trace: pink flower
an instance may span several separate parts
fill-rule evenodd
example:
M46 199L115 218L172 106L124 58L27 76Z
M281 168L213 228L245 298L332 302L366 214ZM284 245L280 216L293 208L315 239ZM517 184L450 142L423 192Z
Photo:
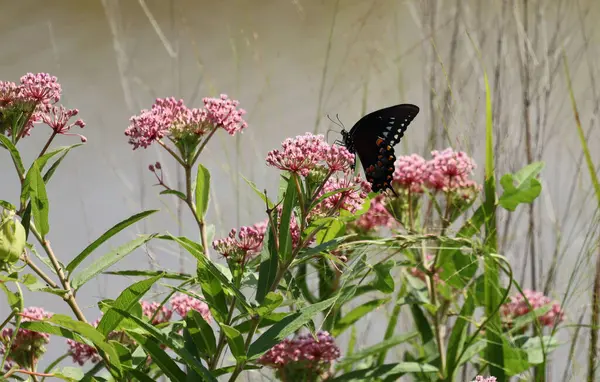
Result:
M497 381L496 377L491 376L489 377L479 376L479 375L471 382L495 382Z
M360 218L353 223L360 230L366 232L373 230L379 227L391 227L395 221L385 207L385 195L381 194L371 200L370 206L367 212L360 216Z
M139 147L146 148L155 141L168 136L177 141L186 136L193 136L200 137L209 131L220 127L227 131L231 136L245 128L247 124L242 117L246 112L242 109L236 109L240 102L233 100L229 100L226 95L221 95L221 99L209 98L204 99L205 108L201 109L189 109L181 99L177 100L172 97L163 99L158 98L150 110L143 109L140 114L130 118L130 125L125 131L125 135L129 137L129 143L133 145L134 150Z
M326 163L330 171L334 172L339 171L345 172L349 170L354 163L355 159L355 155L348 151L346 147L337 145L326 145L323 149L323 159Z
M152 325L156 325L167 322L171 319L173 312L172 310L163 305L152 321ZM141 301L142 311L143 311L143 315L150 319L153 317L160 305L158 302L152 302L152 303L145 301Z
M520 294L515 295L510 297L510 302L503 305L501 309L501 312L509 326L514 318L528 314L530 311L527 300L534 310L552 303L551 309L543 315L539 317L540 323L545 326L552 326L564 320L564 312L557 302L553 302L547 297L540 292L536 292L531 290L523 290L525 298Z
M299 174L303 176L307 176L310 170L314 168L320 161L324 159L324 155L327 145L324 140L324 135L314 135L309 132L302 136L298 136L294 139L288 138L282 143L282 150L273 150L267 154L266 163L281 170L288 171Z
M363 203L371 189L370 184L358 177L351 177L347 173L345 178L329 178L317 196L318 198L327 193L341 189L350 188L350 190L342 191L329 196L317 205L314 212L319 215L330 213L335 209L342 209L353 213L362 207Z
M182 124L189 112L183 103L183 100L177 100L170 97L165 99L157 98L154 104L150 110L142 110L141 115L130 117L130 125L125 131L125 135L130 137L129 143L133 145L134 150L140 147L147 148L151 143L164 137L168 133L170 128L174 126L177 128Z
M50 335L46 333L37 332L21 328L19 328L15 340L10 347L8 359L23 368L29 368L33 367L41 356L46 350L44 346L49 343ZM23 310L21 314L22 322L26 322L42 320L52 317L52 313L48 313L44 309L36 307L30 307ZM4 328L0 335L0 342L3 346L0 350L3 354L14 332L14 328Z
M412 192L417 193L423 192L422 186L427 175L427 163L424 158L416 154L406 156L402 156L398 158L395 164L395 169L392 183L398 185L403 188L408 189Z
M13 102L17 98L19 90L20 90L14 82L10 82L0 81L0 107L3 107Z
M247 112L243 109L236 109L239 105L239 101L235 100L230 100L226 94L221 94L219 98L204 98L203 101L207 112L206 116L208 121L216 127L220 127L227 131L232 136L241 131L247 127L247 122L243 120L243 115Z
M19 95L22 99L45 105L49 105L58 102L60 99L62 90L61 85L57 82L57 78L47 73L40 73L36 74L28 73L20 78L21 83Z
M440 152L435 150L431 152L433 157L427 164L427 175L425 181L427 186L435 190L441 190L445 192L449 192L464 188L471 188L477 185L469 178L476 166L475 162L463 152L454 152L452 148L448 148Z
M231 230L228 237L213 241L213 248L225 257L237 258L238 260L246 259L260 253L266 229L266 222L256 224L250 227L244 226L241 227L237 237L236 236L237 231L234 229Z
M88 360L95 364L101 360L101 358L98 353L95 347L82 343L76 341L71 339L67 339L68 353L70 354L73 361L81 366L83 366ZM92 325L92 326L96 327L100 321L98 318Z
M67 109L63 106L51 106L48 111L48 112L41 115L41 120L54 130L55 134L70 135L76 135L80 137L82 142L86 142L87 140L84 136L77 134L71 134L67 132L74 126L82 128L86 126L82 119L78 119L74 123L69 123L70 119L78 114L78 109Z
M289 368L295 368L322 371L329 367L331 363L340 357L340 348L335 343L335 339L327 332L321 331L317 333L317 340L311 334L301 335L293 339L286 339L273 347L259 358L258 362L262 364L276 369Z
M183 293L177 293L172 297L170 302L173 309L176 312L182 317L185 317L190 310L194 310L199 312L206 322L210 323L212 321L212 317L208 305L202 301L196 298L190 296Z

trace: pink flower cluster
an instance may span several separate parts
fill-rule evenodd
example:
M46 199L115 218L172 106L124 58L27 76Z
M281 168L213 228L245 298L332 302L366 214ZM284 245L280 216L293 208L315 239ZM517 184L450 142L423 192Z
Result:
M425 180L427 172L427 163L424 158L416 154L406 156L400 156L395 163L395 171L394 171L392 183L398 185L402 188L408 189L412 192L417 193L423 192L422 186Z
M315 213L318 215L324 214L335 209L342 209L353 213L361 208L371 189L371 185L367 182L358 177L351 177L348 176L340 178L329 178L318 195L318 198L327 193L347 188L348 190L336 193L328 197L318 204L315 209Z
M463 152L455 152L452 148L448 148L442 151L431 151L432 159L428 161L416 154L399 157L396 162L393 183L401 187L415 193L419 193L423 192L423 185L429 188L433 191L438 191L459 193L465 191L465 198L469 198L472 193L478 191L479 187L474 181L469 178L476 167L475 161ZM471 190L472 192L467 192L464 190Z
M159 302L153 302L141 301L143 315L150 319L154 316L152 320L152 324L156 325L167 322L172 318L173 310L164 305L161 307Z
M101 359L95 347L70 339L67 339L68 353L70 354L73 361L81 366L82 366L88 361L95 363L99 362ZM98 318L96 321L92 323L92 326L96 327L100 321Z
M478 375L472 382L496 382L497 380L497 378L492 376L488 377L486 377Z
M56 78L47 73L28 73L20 78L20 85L10 82L0 81L0 110L19 106L21 104L29 104L33 106L33 111L29 118L24 130L21 132L21 136L28 136L35 123L43 122L53 129L55 134L70 135L78 135L84 143L86 138L78 134L67 134L71 127L76 126L82 128L86 125L81 119L77 119L74 123L69 123L70 119L76 116L80 112L76 109L67 109L62 106L54 105L60 100L62 89Z
M381 227L391 227L395 221L394 219L387 210L385 206L385 194L380 194L371 200L370 206L368 211L362 215L354 222L354 226L360 230L366 232Z
M427 164L427 171L426 184L431 188L435 190L449 191L459 189L476 187L476 183L468 178L476 167L475 161L463 152L456 152L449 148L442 151L432 151L433 158Z
M316 370L321 370L325 367L327 367L334 361L340 357L340 348L335 344L335 339L327 332L321 331L317 333L317 340L311 334L301 335L293 339L286 339L273 347L267 352L259 358L258 362L262 364L273 368L278 369L290 366L296 366L307 369Z
M49 344L50 335L46 333L37 332L21 328L19 328L16 337L9 350L7 359L24 368L31 367L36 364L38 359L45 351L44 345ZM23 310L21 314L22 322L39 321L52 317L52 313L47 312L42 308L34 307L30 307ZM3 355L14 332L14 328L4 328L0 334L0 342L3 346L0 349L0 353Z
M213 320L209 310L208 305L200 300L182 293L177 293L170 299L171 308L163 306L155 318L152 322L154 326L166 322L170 320L174 311L178 313L181 317L185 317L190 310L197 310L205 320L209 323ZM101 359L95 347L69 339L68 338L67 343L72 360L81 366L87 362L98 363ZM140 301L144 316L150 319L157 310L160 304L157 302ZM128 343L126 337L121 336L122 332L112 332L107 336L110 338L118 338L118 341L125 345ZM100 320L98 318L92 325L96 328Z
M241 226L238 234L235 228L230 231L229 236L223 239L213 240L213 248L222 255L227 258L234 258L240 260L245 260L256 255L261 251L267 226L267 221L263 221L252 226Z
M307 177L310 171L323 163L326 164L330 172L343 171L347 171L354 162L354 154L352 154L344 147L336 145L332 146L325 142L323 135L314 135L310 133L293 138L288 138L283 142L281 150L273 150L268 153L266 160L267 164L281 170L288 171Z
M200 313L200 314L208 324L212 321L212 317L209 308L207 304L200 300L183 293L177 293L171 298L170 302L173 309L176 312L182 317L185 317L190 310L194 310Z
M531 311L527 302L527 300L534 310L552 303L551 309L539 318L541 324L545 326L552 326L564 320L564 312L557 302L553 302L547 297L543 295L543 293L530 290L523 290L525 296L518 294L510 297L510 302L503 305L501 309L501 313L506 321L509 325L514 318L525 315Z
M130 125L125 131L125 135L129 137L129 143L133 145L134 150L140 147L146 148L155 141L167 136L177 139L183 136L192 135L201 136L213 129L222 128L231 135L241 131L248 126L242 115L246 113L244 109L238 109L239 102L235 100L230 100L227 95L223 94L218 98L203 98L204 108L200 109L195 108L191 109L185 106L184 102L171 97L163 99L157 98L150 110L144 109L140 114L130 118Z

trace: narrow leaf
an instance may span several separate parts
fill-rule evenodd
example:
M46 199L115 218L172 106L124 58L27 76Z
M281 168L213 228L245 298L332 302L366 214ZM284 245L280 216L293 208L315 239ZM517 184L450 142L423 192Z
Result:
M32 214L35 224L40 234L43 238L47 235L50 229L48 220L49 210L49 203L44 182L37 162L34 162L27 175L29 190L29 196L31 200Z
M73 272L79 264L97 248L102 244L115 235L131 225L148 216L158 211L159 210L148 210L130 217L118 223L103 234L87 247L68 264L66 268L68 272Z
M106 254L92 263L92 264L82 271L74 276L72 282L72 287L77 290L88 281L111 266L125 257L138 248L143 245L156 236L155 233L151 235L143 235L129 242Z
M196 180L195 198L196 202L196 212L198 219L202 221L208 209L210 188L210 173L202 164L198 164L198 168Z
M336 322L335 326L331 334L335 337L339 336L342 333L348 328L356 323L360 319L369 313L375 310L381 306L389 302L390 301L389 298L373 300L359 306L344 314L344 315L340 320Z
M134 283L123 291L117 298L112 305L115 308L129 311L134 307L147 291L151 288L154 283L162 278L162 273L154 277ZM117 327L124 317L111 308L103 315L96 329L106 336Z
M216 351L216 340L212 328L197 311L192 309L188 313L185 319L187 329L197 349L202 355L209 356L213 356Z
M161 349L159 344L153 340L141 334L131 331L127 331L127 334L131 337L152 357L152 361L160 368L171 381L185 382L186 378L185 374L164 350Z
M225 335L230 348L231 352L235 359L239 362L244 361L246 358L244 343L244 340L240 332L234 328L223 324L220 324L221 327Z

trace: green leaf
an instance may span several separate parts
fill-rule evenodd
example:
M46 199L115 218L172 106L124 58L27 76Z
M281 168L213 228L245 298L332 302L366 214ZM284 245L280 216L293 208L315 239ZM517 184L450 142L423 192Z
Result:
M273 292L269 292L265 297L260 307L256 309L257 314L262 317L266 316L273 312L276 308L280 306L283 301L283 297L279 293Z
M287 261L292 252L292 241L290 229L291 219L295 218L292 213L293 209L296 204L297 193L294 180L290 179L285 193L281 216L280 215L279 232L279 256L282 261ZM292 174L292 178L297 179L297 175Z
M127 334L131 337L152 357L152 361L160 368L171 381L185 382L186 378L185 374L165 351L161 349L159 344L153 340L141 334L131 331L127 331Z
M213 356L216 352L216 340L212 328L204 319L198 311L192 309L188 313L185 319L187 329L198 351L205 356Z
M499 200L499 204L504 208L510 211L514 211L519 204L524 203L532 203L540 194L542 187L540 183L536 178L544 166L544 162L536 162L528 165L515 174L506 174L501 178L500 183L505 190Z
M154 277L134 283L123 291L117 298L112 305L115 308L130 311L134 307L147 291L151 288L154 283L162 278L162 273ZM96 329L106 336L117 327L124 317L118 313L114 309L110 308L102 317Z
M277 252L276 241L271 224L269 223L267 227L266 233L260 258L261 262L259 268L259 276L255 300L261 305L268 290L270 290L278 271L279 263L279 257Z
M174 195L178 197L180 199L184 201L186 200L186 198L185 194L179 191L175 190L165 190L161 192L160 191L160 195Z
M123 270L121 271L113 271L103 272L103 274L123 276L133 276L152 277L162 273L164 279L186 280L190 280L192 277L191 275L183 273L174 273L159 271L154 271L132 270Z
M373 286L378 290L384 293L392 293L395 288L394 280L389 271L395 266L395 260L389 260L386 262L381 262L375 265L373 269L376 275L376 277L373 282Z
M155 233L151 235L143 235L123 245L99 258L82 271L73 277L71 285L76 290L78 289L88 281L111 266L125 257L138 248L143 245L156 236Z
M439 369L433 365L414 362L401 362L403 363L386 364L350 372L329 380L331 382L367 381L375 381L390 380L391 377L398 381L396 378L402 374L411 373L435 373L439 371Z
M342 318L337 321L331 334L335 337L339 336L342 333L348 328L355 324L357 321L367 314L375 310L381 306L389 302L390 301L389 298L373 300L359 306L344 314Z
M185 237L176 237L169 234L160 238L162 238L176 241L178 243L198 260L198 270L201 267L207 271L209 275L205 275L221 283L224 288L236 296L238 300L249 313L254 313L253 309L247 301L245 297L238 288L235 287L231 282L216 266L216 265L205 256L201 246Z
M361 349L361 350L343 358L336 367L341 368L347 365L355 364L364 359L368 357L373 357L377 356L380 352L384 350L389 349L398 345L409 341L413 339L418 336L418 332L410 332L394 336L390 338L375 345L365 348Z
M265 202L266 206L271 210L274 206L273 202L262 192L258 189L255 183L249 180L242 175L242 177L245 181L260 198Z
M126 228L144 218L158 211L159 210L148 210L130 217L120 222L111 228L102 235L87 247L68 264L66 268L69 273L73 272L79 264L89 256L95 249L112 237Z
M27 174L25 183L29 186L29 196L31 200L32 214L35 225L43 239L48 233L50 228L48 220L49 208L49 203L44 182L40 170L40 168L36 160L33 164Z
M0 145L8 150L20 176L25 175L25 169L22 162L18 149L13 144L9 138L2 134L0 134Z
M72 331L80 335L93 343L96 348L104 352L109 360L112 368L113 366L119 374L122 370L118 355L113 346L106 342L104 335L98 331L91 325L83 322L74 320L68 316L60 314L56 314L45 321L55 324L61 327Z
M333 240L337 238L345 233L346 225L341 221L336 219L329 222L329 223L326 227L326 229L322 229L317 232L316 237L317 242L321 245L325 243L335 241Z
M248 357L250 360L257 358L272 347L313 319L317 314L329 308L335 303L339 296L336 296L326 300L306 307L299 312L292 313L271 327L249 346Z
M543 348L542 345L542 341L540 337L536 337L528 338L521 348L523 350L527 353L527 358L529 363L534 365L538 364L542 364L544 361L544 352L546 353L546 357L554 350L558 348L561 344L552 336L543 336Z
M230 350L236 361L241 362L245 361L246 357L244 344L244 340L240 332L234 328L223 324L220 324L221 327L229 345Z
M210 184L210 174L208 170L203 166L199 162L196 180L195 198L196 202L196 214L199 220L202 221L208 209L209 200Z
M65 367L58 369L53 369L50 373L54 375L54 377L67 381L80 381L84 376L83 369L76 367Z
M193 368L196 372L202 376L205 381L217 382L215 378L211 374L202 364L198 359L178 343L155 327L142 319L134 316L128 312L118 309L115 310L119 313L133 321L142 329L154 337L159 343L164 344L171 349L184 360L187 366ZM129 335L132 332L127 331Z
M454 372L458 369L459 363L458 357L462 352L467 335L468 324L472 321L472 317L475 309L474 297L472 293L467 293L462 309L454 324L449 338L447 354L447 373L451 381L454 376Z

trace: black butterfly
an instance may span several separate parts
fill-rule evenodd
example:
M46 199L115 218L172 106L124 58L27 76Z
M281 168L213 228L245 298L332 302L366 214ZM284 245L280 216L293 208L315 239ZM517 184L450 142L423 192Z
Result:
M367 180L371 183L373 192L390 189L395 193L391 186L396 158L393 146L401 140L408 126L418 113L420 109L416 105L408 104L400 104L375 111L364 116L348 132L342 128L343 143L350 152L358 155L364 169Z

